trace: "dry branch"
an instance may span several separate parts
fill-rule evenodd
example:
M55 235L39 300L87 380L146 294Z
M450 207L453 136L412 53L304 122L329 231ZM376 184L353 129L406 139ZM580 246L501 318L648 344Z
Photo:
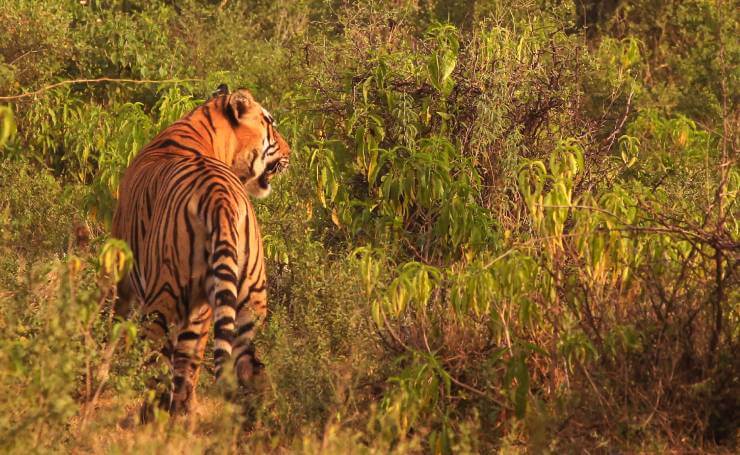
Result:
M103 78L91 79L81 79L67 80L48 85L34 91L17 95L7 96L0 96L0 101L11 101L35 96L58 87L72 84L93 83L109 82L118 83L147 84L166 84L188 82L194 82L203 81L203 79L194 78L178 79L154 80L142 79L144 80L112 78L104 77Z

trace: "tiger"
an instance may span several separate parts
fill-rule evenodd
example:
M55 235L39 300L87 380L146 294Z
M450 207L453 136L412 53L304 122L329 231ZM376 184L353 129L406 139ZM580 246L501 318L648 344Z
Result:
M137 309L143 320L142 335L155 344L157 354L166 360L171 376L170 386L159 394L158 404L141 407L142 422L150 418L156 405L173 414L187 414L193 406L197 383L212 323L214 332L214 362L217 381L229 360L240 383L247 383L265 367L257 357L252 340L267 313L266 276L262 238L250 197L263 198L269 195L273 177L287 168L292 150L275 128L275 120L245 88L231 92L223 84L208 100L162 131L135 156L120 180L118 204L112 221L112 236L128 243L134 259L132 268L119 284L115 313L122 318L131 317L132 309Z

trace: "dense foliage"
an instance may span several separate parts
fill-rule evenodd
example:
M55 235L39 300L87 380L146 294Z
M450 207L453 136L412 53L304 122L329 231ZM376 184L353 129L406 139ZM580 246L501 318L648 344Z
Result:
M408 0L357 2L326 0L49 1L9 0L0 5L0 393L0 448L4 451L153 451L450 452L621 450L737 450L740 416L740 346L738 109L739 5L734 0L573 0ZM203 377L201 404L193 417L138 426L134 419L148 373L142 366L147 345L139 339L135 322L112 319L115 285L132 261L127 246L107 236L121 172L154 134L202 101L221 83L249 88L274 115L294 151L291 164L266 201L255 201L269 259L270 316L257 340L268 374L252 391Z

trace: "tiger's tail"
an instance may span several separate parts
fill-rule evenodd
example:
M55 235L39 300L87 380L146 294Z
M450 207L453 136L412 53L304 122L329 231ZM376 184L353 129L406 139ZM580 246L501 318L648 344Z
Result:
M217 379L221 376L224 366L231 356L233 343L235 336L235 324L237 297L238 257L236 239L239 237L235 223L236 215L227 205L215 208L212 220L210 256L206 281L206 287L209 303L214 310L214 348L215 372Z

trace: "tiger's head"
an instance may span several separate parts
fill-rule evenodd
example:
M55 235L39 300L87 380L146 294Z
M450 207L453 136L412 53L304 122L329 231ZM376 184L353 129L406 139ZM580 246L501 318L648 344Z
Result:
M271 189L270 182L275 175L287 168L291 151L289 146L275 128L275 122L271 114L255 101L250 92L245 89L240 89L228 94L228 89L221 85L215 94L222 100L220 105L234 132L231 143L225 146L234 152L230 160L232 169L244 185L248 193L258 198L263 198L269 195Z

